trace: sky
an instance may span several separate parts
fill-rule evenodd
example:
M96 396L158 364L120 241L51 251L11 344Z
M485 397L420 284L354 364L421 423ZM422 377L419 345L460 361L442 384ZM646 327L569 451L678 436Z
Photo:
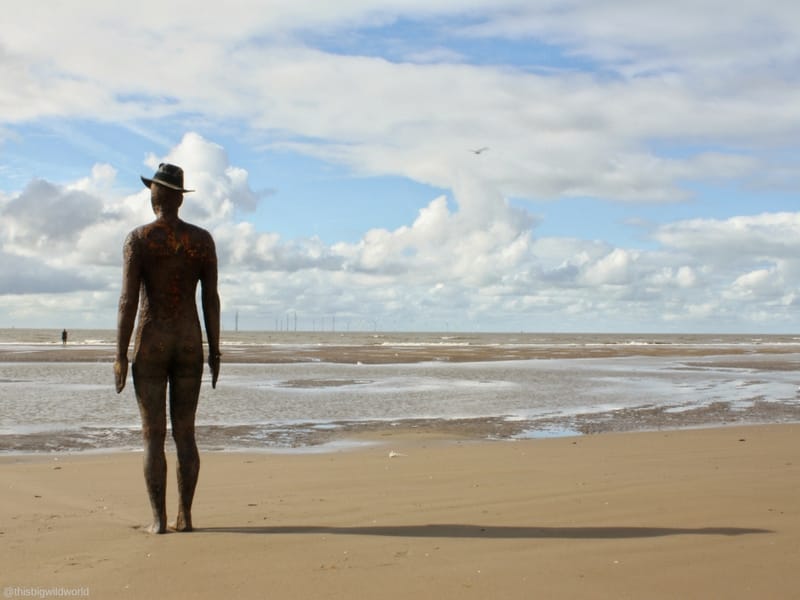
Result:
M127 231L154 219L143 183L163 160L183 166L188 188L180 217L212 232L218 249L223 330L309 329L346 331L459 331L791 333L800 331L800 4L792 0L354 0L324 1L229 0L223 3L141 0L137 3L36 1L8 5L0 22L0 327L114 328L121 283L121 248Z

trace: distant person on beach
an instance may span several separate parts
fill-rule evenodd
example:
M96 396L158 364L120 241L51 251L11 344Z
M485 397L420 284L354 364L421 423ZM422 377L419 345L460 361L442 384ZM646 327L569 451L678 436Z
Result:
M66 329L63 329L61 335L62 345L67 345L68 333Z
M139 316L134 343L132 371L135 392L141 416L144 447L144 474L154 518L149 531L163 534L167 529L165 498L167 467L164 446L166 435L166 390L169 385L169 412L177 453L177 477L179 500L177 519L172 528L178 531L192 531L191 507L199 473L200 462L195 437L195 417L203 369L203 343L195 297L197 283L201 283L201 297L208 347L208 362L212 377L212 387L216 386L220 365L219 339L220 321L220 306L217 288L217 259L213 238L207 231L181 220L178 216L184 193L194 191L183 189L183 169L174 165L162 163L152 179L140 178L151 191L151 205L157 219L131 231L123 244L123 280L118 312L117 351L114 369L117 394L124 389L128 368L128 349L138 309Z

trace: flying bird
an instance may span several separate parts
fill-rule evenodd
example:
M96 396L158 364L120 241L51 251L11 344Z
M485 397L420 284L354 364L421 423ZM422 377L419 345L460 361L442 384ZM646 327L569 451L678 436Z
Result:
M473 149L468 150L476 155L480 155L484 152L489 150L489 147L480 147L482 148L474 149Z

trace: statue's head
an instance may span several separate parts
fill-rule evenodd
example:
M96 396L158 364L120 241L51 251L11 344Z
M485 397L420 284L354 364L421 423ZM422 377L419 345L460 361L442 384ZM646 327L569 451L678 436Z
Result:
M158 215L169 214L176 214L181 205L183 198L183 193L195 191L183 188L183 170L178 166L166 163L161 163L157 171L152 178L141 177L142 181L151 191L151 203L154 213Z

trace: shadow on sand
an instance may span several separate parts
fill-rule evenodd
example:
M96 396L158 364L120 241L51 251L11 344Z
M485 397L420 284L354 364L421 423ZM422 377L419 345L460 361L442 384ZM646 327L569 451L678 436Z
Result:
M204 533L268 534L278 535L285 534L363 535L372 536L435 538L514 539L621 539L646 538L683 535L706 535L729 536L775 533L771 530L763 529L727 527L681 528L609 526L603 527L550 527L488 526L457 524L428 524L422 525L344 527L306 526L244 526L196 528L195 532Z

